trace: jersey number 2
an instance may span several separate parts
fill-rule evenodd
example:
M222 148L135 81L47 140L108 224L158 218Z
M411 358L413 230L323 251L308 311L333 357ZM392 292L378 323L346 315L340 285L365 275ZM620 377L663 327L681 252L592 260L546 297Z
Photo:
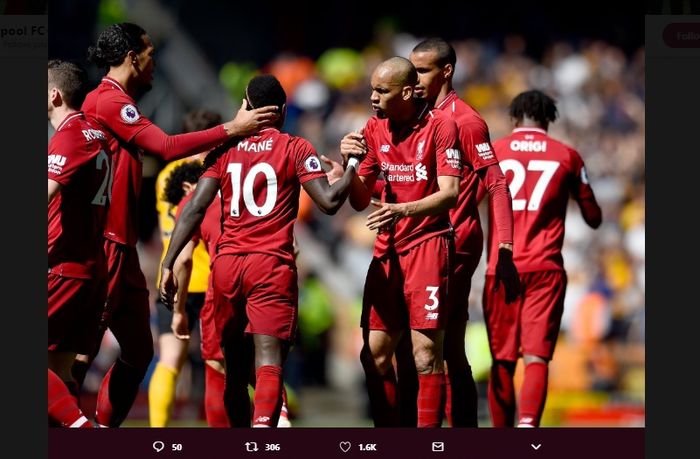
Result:
M265 216L271 212L276 202L277 194L277 179L275 171L270 164L262 162L254 165L246 175L241 185L242 163L229 163L227 169L231 177L232 193L232 197L230 205L230 216L235 217L240 217L240 207L241 189L242 187L243 201L245 206L249 213L254 216L259 217ZM258 206L253 195L255 178L260 173L264 174L266 181L267 193L265 201L262 206Z
M526 174L526 169L520 161L513 159L504 159L499 162L501 168L504 174L509 170L513 172L513 178L509 186L510 191L512 198L512 211L519 211L526 210L533 211L538 211L543 196L548 184L559 166L559 161L535 160L529 161L527 165L527 171L539 171L541 174L532 191L529 202L524 198L515 198L525 182Z
M102 149L96 158L96 169L101 170L106 166L106 173L100 186L96 194L91 203L94 205L105 206L108 201L111 202L112 194L112 185L113 177L110 165L110 161L108 156Z

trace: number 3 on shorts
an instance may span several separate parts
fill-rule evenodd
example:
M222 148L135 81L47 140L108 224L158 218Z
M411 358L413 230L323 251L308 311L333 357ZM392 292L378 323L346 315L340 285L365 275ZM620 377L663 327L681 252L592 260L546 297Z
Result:
M428 299L432 302L424 306L426 310L430 311L434 310L438 307L439 303L439 299L436 295L439 289L439 286L426 286L426 291L430 292Z

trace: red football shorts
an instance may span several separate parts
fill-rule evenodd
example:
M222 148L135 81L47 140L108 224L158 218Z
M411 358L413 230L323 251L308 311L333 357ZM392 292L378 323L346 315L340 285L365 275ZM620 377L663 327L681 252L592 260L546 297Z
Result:
M215 326L221 333L220 342L225 342L230 334L242 329L242 324L246 323L245 332L272 336L289 341L293 340L297 325L298 309L298 291L296 267L275 256L257 253L242 255L218 255L214 261L211 274L214 288L214 316Z
M525 354L537 356L547 360L551 360L559 333L567 282L567 277L565 271L540 271L521 273L520 276L524 294L511 304L505 304L505 289L502 284L497 292L493 292L496 278L492 275L486 275L483 297L483 308L492 356L496 360L517 361L518 357Z
M450 304L448 325L458 323L464 323L468 321L469 315L469 297L471 289L472 277L478 265L480 258L473 255L461 253L454 254L453 270L450 282L449 299Z
M444 329L447 312L447 293L451 267L450 265L453 240L450 236L440 235L423 241L402 254L393 254L384 258L373 258L370 264L365 283L361 326L370 330L437 329Z
M201 349L202 359L207 360L224 360L223 353L219 345L219 335L216 328L214 318L214 297L213 290L210 286L205 295L204 304L200 312L200 325Z
M107 294L107 280L82 279L65 277L56 274L48 273L48 350L86 354L90 353L97 344L100 319L104 306Z

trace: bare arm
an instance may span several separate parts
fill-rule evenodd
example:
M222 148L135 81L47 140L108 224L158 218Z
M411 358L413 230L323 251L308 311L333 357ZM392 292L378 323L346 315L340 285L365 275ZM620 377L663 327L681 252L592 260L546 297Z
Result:
M192 237L197 227L201 224L207 209L215 197L219 188L219 180L207 177L200 179L191 200L185 206L177 222L173 231L168 249L162 263L163 268L172 269L176 258Z
M61 184L52 179L48 179L48 202L50 203L54 196L59 192L61 188Z
M345 171L342 165L324 155L320 155L320 160L327 165L329 169L326 173L326 176L329 184L332 185L343 177Z
M185 313L185 304L187 300L188 291L188 287L191 275L193 264L193 252L196 245L194 241L190 240L185 246L176 259L173 268L173 273L177 279L178 285L178 299L173 307L175 312Z
M402 203L384 203L372 200L372 204L380 208L369 215L366 224L370 230L377 229L392 225L398 218L409 217L421 217L440 214L446 212L457 204L459 192L460 177L454 176L438 176L438 191L419 200Z
M171 324L171 328L175 336L179 339L185 340L190 338L186 309L186 305L188 297L188 289L193 265L192 262L194 249L196 245L195 241L190 240L178 256L173 267L173 274L176 279L177 289L173 311L173 318Z
M176 224L172 234L169 246L161 266L162 273L160 290L161 300L170 310L173 306L175 293L177 289L177 282L173 277L173 267L176 258L191 239L196 229L201 223L208 207L214 199L219 188L219 180L212 178L201 178L191 200L185 206Z
M373 184L372 189L376 188L375 182L377 177L361 176L355 176L350 184L349 190L351 206L356 210L361 211L369 205L369 199L365 205L364 202L366 198L364 189L367 189L366 183L369 181ZM319 158L330 168L326 174L329 185L332 185L342 178L345 172L342 165L330 159L324 155ZM356 187L355 194L353 198L353 187ZM359 183L354 183L356 181Z
M356 177L356 172L354 167L348 167L344 172L341 178L330 185L326 176L308 181L303 184L304 189L323 212L333 216L346 200L350 191L350 185Z

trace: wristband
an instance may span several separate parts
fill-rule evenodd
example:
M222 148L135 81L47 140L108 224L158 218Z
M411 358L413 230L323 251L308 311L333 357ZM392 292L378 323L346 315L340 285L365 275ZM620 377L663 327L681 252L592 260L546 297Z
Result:
M353 157L349 158L346 168L347 171L347 168L353 167L357 173L359 162L359 161L356 157Z

